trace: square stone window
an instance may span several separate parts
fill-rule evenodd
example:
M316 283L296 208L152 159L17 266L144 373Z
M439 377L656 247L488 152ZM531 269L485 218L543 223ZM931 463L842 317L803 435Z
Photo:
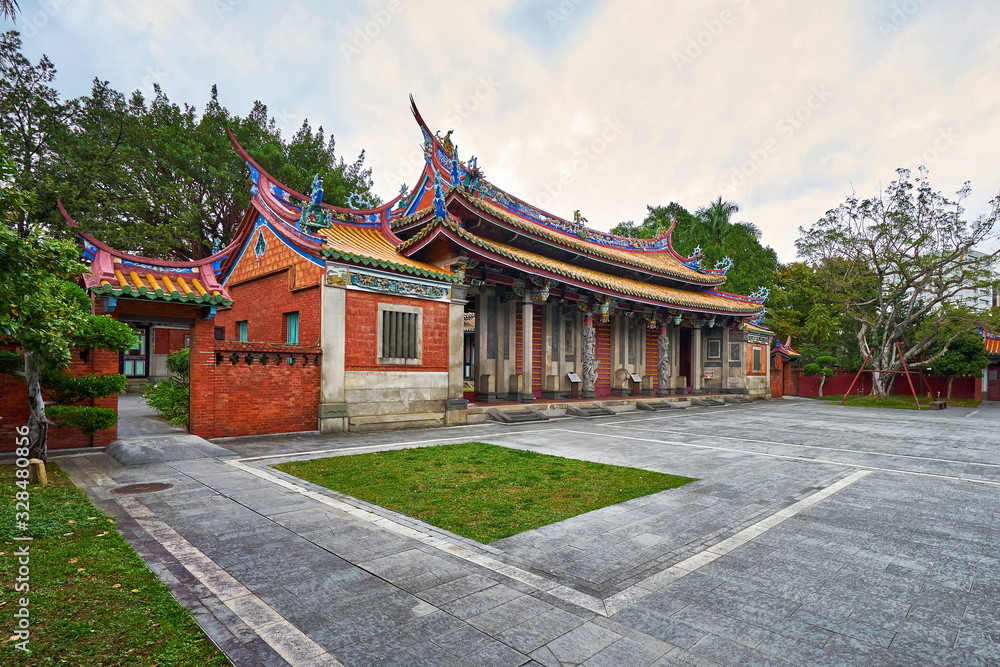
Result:
M420 365L422 361L422 308L402 305L378 303L377 339L377 360L379 364L394 365Z
M722 343L721 339L708 339L707 344L707 358L711 360L717 360L722 358Z

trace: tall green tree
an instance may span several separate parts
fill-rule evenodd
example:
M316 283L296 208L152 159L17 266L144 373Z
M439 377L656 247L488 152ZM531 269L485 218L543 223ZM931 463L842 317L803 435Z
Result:
M18 189L37 195L49 186L51 168L59 158L59 148L78 109L76 101L63 102L52 84L56 75L55 66L44 54L37 63L31 63L21 52L22 44L19 32L9 31L0 36L0 142L0 146L16 166L12 181ZM27 211L20 211L12 222L21 236L27 236L31 228Z
M711 267L728 256L733 262L733 266L727 273L726 282L720 289L734 293L749 294L764 286L770 288L778 264L775 250L760 244L760 231L750 223L729 223L728 218L739 207L731 202L722 202L721 198L709 206L699 209L699 213L714 220L708 226L702 217L692 214L680 204L673 202L666 206L648 206L646 217L640 225L630 221L622 223L611 230L613 234L635 238L655 238L666 232L675 219L676 223L671 239L674 249L686 256L691 255L696 247L701 249L705 265Z
M963 376L982 378L982 370L990 365L990 360L981 337L976 332L966 331L947 343L947 349L943 349L946 344L939 343L931 347L931 355L937 357L931 367L930 371L933 375L947 378L947 399L952 398L952 387L955 377Z
M257 102L245 117L233 114L220 103L215 85L204 108L176 104L156 85L150 100L137 91L127 95L113 89L106 81L95 79L89 95L63 102L54 87L55 68L45 56L35 65L23 58L19 34L11 30L0 37L0 123L4 145L18 164L17 184L35 196L37 203L30 216L21 215L18 231L25 236L32 226L46 227L52 233L67 232L55 203L59 197L85 230L112 245L131 252L174 259L200 259L230 242L250 200L249 170L230 144L225 130L231 129L240 142L266 170L295 190L308 193L315 173L324 180L324 202L344 206L352 194L355 205L372 206L380 202L372 191L371 171L364 166L364 151L351 163L336 154L334 138L306 122L286 141L263 103Z
M851 196L808 229L801 228L797 248L800 256L811 262L817 271L817 278L834 310L857 323L857 349L862 357L871 354L871 366L874 370L874 395L887 396L891 375L880 371L901 370L902 364L895 354L895 342L907 337L910 346L903 353L905 363L933 364L947 349L947 343L961 335L961 327L953 327L956 310L946 307L965 289L976 289L991 284L989 265L995 255L982 258L970 252L990 235L1000 212L1000 195L991 200L992 212L970 222L965 220L962 202L971 192L967 182L952 201L933 189L923 170L915 180L906 169L899 169L898 176L881 195L865 199ZM957 331L942 342L939 332L950 329ZM942 343L941 352L926 354L933 344Z
M80 249L74 242L55 239L34 232L23 238L12 226L4 225L0 227L0 340L13 342L21 348L24 369L13 369L26 383L28 392L30 456L45 460L47 448L47 425L42 388L42 374L50 371L50 377L68 365L72 348L128 349L134 341L135 334L129 326L105 316L93 316L90 298L75 281L88 268L79 261ZM0 217L11 221L30 207L30 196L13 186L0 186ZM0 156L0 183L10 183L9 177L15 170L14 165ZM79 396L89 388L66 379L60 388ZM94 422L78 410L69 419L79 425ZM3 366L9 371L11 365L5 362ZM99 383L91 383L90 391Z

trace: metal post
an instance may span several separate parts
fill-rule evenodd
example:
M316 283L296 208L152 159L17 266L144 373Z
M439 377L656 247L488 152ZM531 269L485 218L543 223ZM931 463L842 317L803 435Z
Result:
M918 410L920 409L919 401L907 368L898 340L895 343L896 349L898 353L908 382Z
M864 370L867 363L872 353L870 350L857 374L851 384L844 396L842 400L842 406L846 402L846 398L849 396L855 385L858 379L861 375Z

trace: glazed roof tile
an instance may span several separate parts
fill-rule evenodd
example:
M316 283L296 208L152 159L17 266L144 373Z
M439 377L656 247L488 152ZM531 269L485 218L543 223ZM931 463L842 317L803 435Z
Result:
M980 332L984 340L984 343L987 353L992 355L996 355L1000 354L1000 335L986 330L981 329Z
M383 236L379 227L367 227L336 224L328 228L321 229L316 233L324 239L323 254L328 257L355 262L370 266L398 271L441 280L456 281L460 279L456 273L401 255L391 243Z
M527 251L484 239L469 232L454 221L438 218L401 246L400 250L413 246L417 241L427 236L439 225L445 226L460 238L485 250L495 253L524 266L537 268L585 283L599 290L661 302L664 306L685 307L714 312L738 315L752 315L760 312L762 305L733 299L721 295L662 286L616 276L577 266Z
M717 275L704 274L687 267L668 250L630 250L590 242L573 234L556 230L523 217L512 214L503 207L488 200L468 198L471 204L521 229L554 242L566 248L602 259L610 260L695 284L713 286L723 283L726 279Z

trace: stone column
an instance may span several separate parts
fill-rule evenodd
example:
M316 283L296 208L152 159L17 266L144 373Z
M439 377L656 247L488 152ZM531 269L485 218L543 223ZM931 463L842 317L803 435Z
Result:
M728 393L729 387L729 376L730 372L729 361L729 330L728 326L724 326L723 330L721 355L722 365L721 371L722 389L722 393Z
M532 352L533 306L532 302L525 302L522 306L522 370L522 392L520 398L521 402L529 403L533 402L532 383L533 373L540 372L540 369L532 369L533 356Z
M342 286L322 285L321 290L321 340L322 356L319 416L320 430L324 433L348 431L348 409L345 392L346 294L346 289Z
M450 425L467 423L467 402L464 397L464 315L466 290L465 286L453 286L452 291L452 300L449 306L449 331L448 336L449 346L448 387L447 398L445 404L445 424Z
M592 315L586 314L581 335L581 345L582 367L580 397L590 399L595 397L595 389L598 372L599 361L596 357L596 332L594 327Z
M696 327L692 329L691 346L691 380L692 394L697 395L702 393L704 372L702 343L703 341L703 333L701 327Z
M658 344L658 395L665 396L671 393L672 368L670 356L670 337L667 332L667 324L661 324L659 329Z
M475 319L476 357L474 374L475 398L476 402L496 402L496 389L495 364L490 363L488 346L489 328L497 326L493 320L494 314L489 312L489 297L484 288L475 298Z

